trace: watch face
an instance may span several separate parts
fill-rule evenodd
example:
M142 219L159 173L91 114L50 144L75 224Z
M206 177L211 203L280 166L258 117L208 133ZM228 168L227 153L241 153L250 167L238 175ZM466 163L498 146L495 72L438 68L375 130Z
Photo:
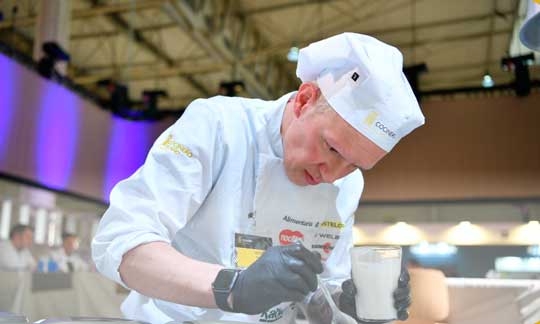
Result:
M233 269L222 269L218 274L213 284L213 288L219 290L228 290L230 289L233 282L233 280L237 274L237 271Z

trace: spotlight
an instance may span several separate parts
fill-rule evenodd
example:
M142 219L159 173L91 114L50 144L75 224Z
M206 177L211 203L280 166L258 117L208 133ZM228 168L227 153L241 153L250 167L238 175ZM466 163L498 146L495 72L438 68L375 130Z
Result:
M419 87L419 76L420 74L428 71L428 67L425 63L421 63L416 65L405 67L404 66L403 71L410 84L412 89L415 96L419 102L421 101L421 97Z
M534 64L534 55L531 53L526 55L513 57L506 57L501 60L501 65L504 71L514 71L515 77L514 88L516 95L521 96L526 96L530 94L531 86L531 82L529 73L528 66Z
M233 97L238 95L239 93L244 91L245 89L245 85L243 81L224 81L220 83L219 91L218 91L221 95Z
M490 88L494 86L494 81L489 72L486 72L484 76L483 75L482 86L485 88Z
M168 93L164 90L144 90L142 94L143 104L144 108L149 111L157 111L157 106L158 98L160 97L164 97L168 96Z
M98 81L98 86L105 87L109 95L109 100L107 104L112 112L116 114L121 114L125 111L129 110L129 99L128 90L127 86L108 79Z
M291 47L287 55L287 59L291 62L298 62L299 48L294 46L292 47Z
M56 42L45 42L42 48L44 55L39 61L37 67L38 73L45 78L50 79L54 78L60 80L62 80L63 77L56 71L55 66L56 62L61 61L69 61L70 57L68 53L63 50Z

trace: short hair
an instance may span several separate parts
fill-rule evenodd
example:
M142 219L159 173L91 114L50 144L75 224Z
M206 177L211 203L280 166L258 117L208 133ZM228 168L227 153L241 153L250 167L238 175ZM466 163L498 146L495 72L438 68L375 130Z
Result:
M33 227L23 224L18 224L14 226L13 226L10 231L9 236L10 239L14 239L13 238L16 234L20 234L27 230L34 231Z
M62 235L62 240L65 240L72 237L75 238L77 238L77 235L73 233L67 232L63 232Z

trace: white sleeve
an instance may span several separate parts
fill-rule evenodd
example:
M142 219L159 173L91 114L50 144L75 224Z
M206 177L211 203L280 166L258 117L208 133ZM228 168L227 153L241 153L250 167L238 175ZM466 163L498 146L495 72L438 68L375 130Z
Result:
M222 163L222 127L215 110L208 107L208 100L195 100L186 110L181 118L158 138L151 149L143 166L130 177L118 183L111 192L110 205L100 222L96 235L92 242L92 257L99 272L111 279L123 285L118 270L124 254L133 248L144 243L159 241L170 243L178 230L184 227L201 205L215 182Z

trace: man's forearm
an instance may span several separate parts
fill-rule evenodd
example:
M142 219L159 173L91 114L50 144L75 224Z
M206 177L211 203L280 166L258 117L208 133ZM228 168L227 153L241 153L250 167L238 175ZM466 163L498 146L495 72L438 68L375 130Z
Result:
M211 285L222 266L198 261L185 256L166 243L162 242L153 242L138 246L126 253L123 258L119 270L122 279L128 287L137 291L143 295L168 301L185 305L212 308L216 308Z

